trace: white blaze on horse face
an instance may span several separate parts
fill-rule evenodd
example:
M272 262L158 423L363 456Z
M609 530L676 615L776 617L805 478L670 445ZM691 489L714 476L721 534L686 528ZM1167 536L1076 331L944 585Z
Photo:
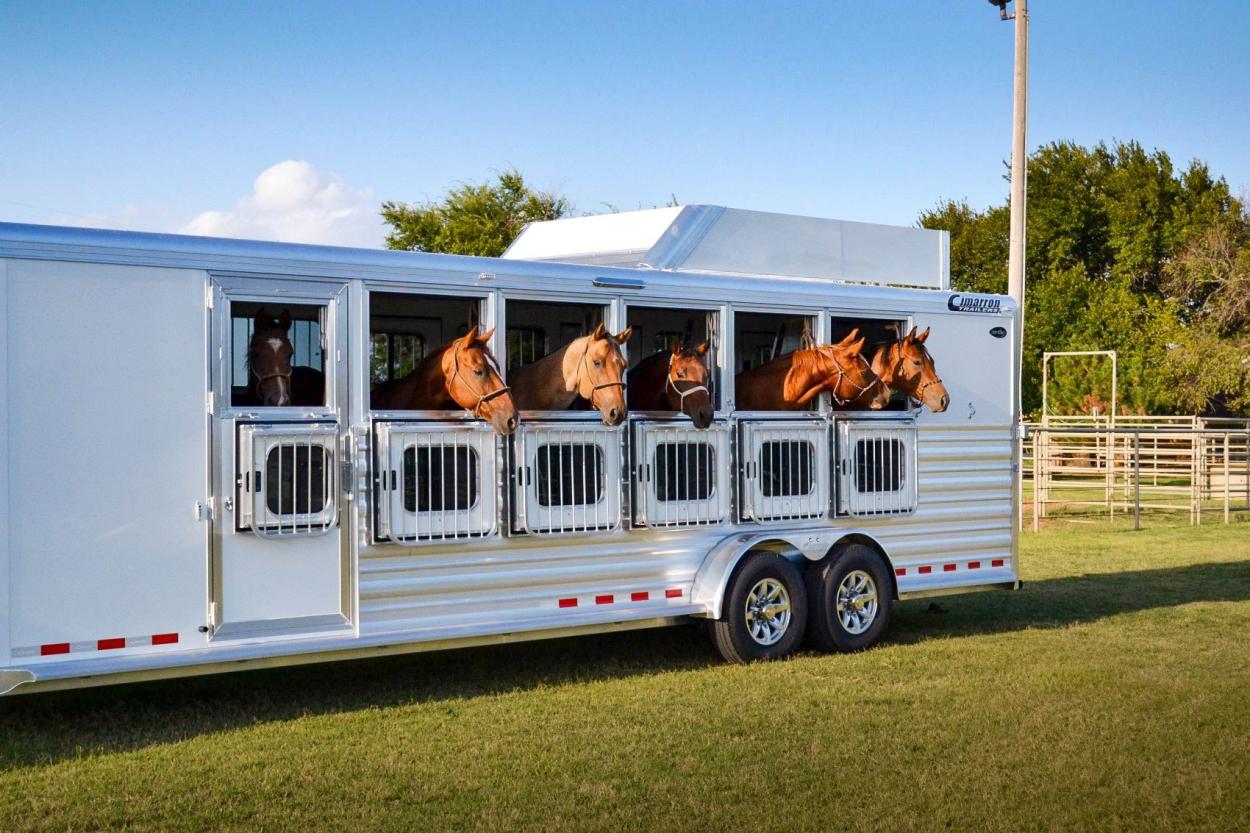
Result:
M280 349L283 343L283 340L279 338L268 338L267 342L276 355Z

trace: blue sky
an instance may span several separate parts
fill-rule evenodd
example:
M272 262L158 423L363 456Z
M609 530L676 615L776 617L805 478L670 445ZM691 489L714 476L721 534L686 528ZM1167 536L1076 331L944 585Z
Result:
M943 197L966 198L979 207L1004 199L1003 161L1009 155L1012 35L986 0L779 3L571 2L404 4L378 3L22 3L0 0L0 219L366 243L382 238L374 213L381 199L422 200L513 165L536 185L566 194L580 211L652 207L669 199L902 224ZM1250 5L1242 1L1032 0L1030 147L1059 138L1084 142L1131 138L1167 151L1179 163L1201 157L1239 193L1250 191Z

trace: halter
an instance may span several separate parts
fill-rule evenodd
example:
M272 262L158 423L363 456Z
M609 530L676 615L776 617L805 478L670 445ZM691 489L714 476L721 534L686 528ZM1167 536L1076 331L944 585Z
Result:
M599 390L610 387L618 386L623 388L626 387L626 383L623 379L619 381L609 381L596 384L591 379L592 387L590 399L592 405L597 408L599 407L594 403L594 396ZM580 374L580 368L585 367L588 381L591 375L587 360L590 344L590 340L588 336L582 356L579 362L579 376Z
M935 374L935 378L920 384L912 394L907 394L908 398L919 403L923 403L923 394L927 387L938 384L943 384L942 379ZM899 341L891 349L891 353L903 342ZM927 357L927 349L920 347ZM898 354L901 355L901 349Z
M502 385L497 389L478 395L478 400L472 408L464 409L475 418L481 419L480 410L482 405L510 391L510 386ZM472 387L461 373L459 367L459 354L461 346L458 342L453 351L453 380L459 380L472 390ZM498 365L491 353L483 351L491 368L499 375Z
M256 369L252 367L249 360L248 367L250 374L256 378L255 388L257 397L261 396L261 387L267 380L271 379L280 378L286 380L289 397L291 390L291 384L292 370L275 372L261 375Z
M684 391L677 387L676 381L673 377L673 366L678 354L671 354L670 359L668 372L666 376L667 383L679 397L679 411L685 413L684 408L684 404L686 397L700 391L710 394L709 388L703 385L694 385Z
M834 364L838 372L838 379L829 390L831 397L837 405L841 406L856 402L863 394L877 384L882 384L884 387L884 382L878 377L867 385L859 385L850 378L843 367L831 353L829 357ZM857 390L854 395L848 399L844 399L838 395L837 390L844 381L848 383ZM857 354L856 358L866 366L871 374L871 366L861 354Z

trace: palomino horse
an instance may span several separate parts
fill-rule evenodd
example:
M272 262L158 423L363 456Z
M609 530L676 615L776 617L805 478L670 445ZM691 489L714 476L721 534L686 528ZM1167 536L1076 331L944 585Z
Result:
M710 376L704 360L710 344L706 341L692 348L675 339L671 343L671 352L662 350L642 360L628 375L627 395L629 407L637 411L675 411L688 415L698 429L705 429L710 425L714 411L708 387Z
M513 372L511 378L516 406L522 410L567 410L580 398L590 402L601 414L604 424L619 425L627 415L623 376L626 364L620 348L632 334L632 326L613 336L601 322L590 335L580 337L542 358Z
M911 331L902 339L880 346L875 353L872 363L873 371L893 390L901 392L911 399L922 403L934 413L944 412L949 404L949 395L936 371L934 362L925 345L930 329L918 334L914 326Z
M889 390L861 354L864 343L856 328L837 344L798 350L781 356L762 366L740 373L735 377L736 407L740 410L800 410L823 391L828 391L837 406L863 405L873 409L882 409L889 401Z
M262 307L256 314L247 356L249 375L247 395L234 403L238 405L289 406L324 405L325 376L321 372L311 367L293 366L291 362L294 351L288 335L292 320L289 310L285 309L276 317Z
M371 395L371 407L377 410L445 410L463 408L477 418L489 420L498 434L507 435L514 431L518 423L516 408L508 387L503 383L496 360L487 346L494 329L480 334L476 323L467 333L427 356L408 374L400 379L384 383L374 388Z

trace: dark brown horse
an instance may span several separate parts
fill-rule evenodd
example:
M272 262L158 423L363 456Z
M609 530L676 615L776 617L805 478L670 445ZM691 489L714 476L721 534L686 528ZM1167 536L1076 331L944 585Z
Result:
M660 351L644 359L628 373L627 399L629 407L637 411L675 411L688 415L697 428L704 429L710 425L714 411L708 386L710 377L704 358L709 348L708 341L693 347L684 346L681 341L673 339L670 351Z
M828 390L836 406L862 405L872 409L882 409L889 401L889 390L861 354L864 342L855 328L840 343L799 350L781 356L762 366L740 373L735 377L736 407L740 410L801 410L820 394Z
M235 397L235 405L290 406L315 406L324 404L325 377L322 372L310 367L292 365L294 350L288 335L292 320L289 310L285 309L276 317L262 307L256 313L247 358L249 377L246 396Z
M590 335L580 337L542 358L513 372L510 379L516 404L521 410L568 410L580 400L587 401L600 412L604 423L617 426L625 419L627 412L623 377L626 363L620 349L632 334L632 326L615 335L609 334L601 322Z
M912 400L920 402L935 413L945 412L949 404L949 397L925 344L930 332L929 327L920 334L915 327L901 339L880 346L875 353L872 363L873 371L893 390L903 393Z
M487 346L494 329L480 334L475 324L465 336L458 338L427 356L407 376L376 386L371 393L371 407L376 410L445 410L464 408L475 417L489 420L500 435L508 435L514 431L518 423L516 408L508 387L503 383L496 360Z

